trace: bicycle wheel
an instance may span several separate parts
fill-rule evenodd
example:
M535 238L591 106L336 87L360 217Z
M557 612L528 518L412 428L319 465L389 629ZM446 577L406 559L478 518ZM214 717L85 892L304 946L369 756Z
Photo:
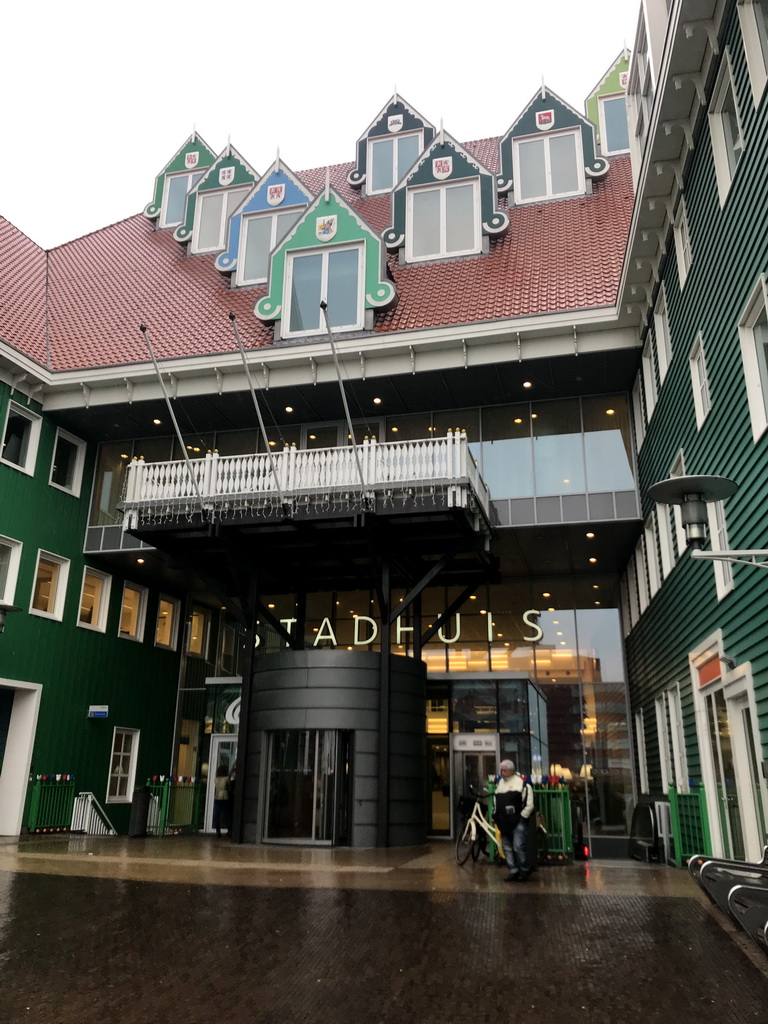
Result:
M472 828L467 820L461 826L457 835L455 851L458 865L464 865L468 859L475 845L476 841L472 835Z
M472 860L476 862L477 861L483 846L484 835L482 839L479 833L472 843L471 852Z

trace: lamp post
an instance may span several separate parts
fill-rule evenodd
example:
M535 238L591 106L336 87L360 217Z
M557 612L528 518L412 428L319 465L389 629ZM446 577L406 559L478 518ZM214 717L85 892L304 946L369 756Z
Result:
M22 610L18 607L6 604L0 602L0 634L4 633L5 629L6 617L8 613Z
M648 488L647 493L656 503L680 505L682 521L692 558L699 560L717 560L750 565L768 569L768 549L720 550L702 551L707 538L707 503L725 500L737 491L738 485L730 479L718 476L697 475L673 477L654 484Z

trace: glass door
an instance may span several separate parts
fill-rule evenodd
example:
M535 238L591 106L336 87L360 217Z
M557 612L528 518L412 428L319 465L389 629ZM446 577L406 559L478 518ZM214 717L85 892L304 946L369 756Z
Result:
M429 786L428 809L429 816L428 833L432 835L450 835L450 811L451 807L450 788L449 745L447 737L442 739L428 739L428 774Z
M221 769L225 769L227 777L231 777L232 771L236 768L237 754L237 738L229 734L212 734L211 739L208 778L203 832L215 832L213 819L215 792L215 781L217 774ZM228 807L228 819L223 823L228 831L231 826L231 807Z
M264 835L265 841L300 842L327 845L348 841L348 800L350 769L350 734L333 730L276 731L270 735L267 801Z
M745 860L745 850L741 812L734 757L731 726L724 694L722 688L706 696L706 710L719 820L724 857Z

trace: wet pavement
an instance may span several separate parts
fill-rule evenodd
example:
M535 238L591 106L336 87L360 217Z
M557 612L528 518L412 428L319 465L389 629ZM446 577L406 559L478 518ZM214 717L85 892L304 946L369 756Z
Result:
M37 1024L193 1024L218 1020L239 1024L577 1024L605 1024L768 1022L768 960L707 904L683 871L622 861L540 869L526 885L504 883L504 872L485 863L457 867L448 844L393 851L310 850L285 847L239 847L201 837L142 840L72 838L0 843L0 1024L33 1021Z

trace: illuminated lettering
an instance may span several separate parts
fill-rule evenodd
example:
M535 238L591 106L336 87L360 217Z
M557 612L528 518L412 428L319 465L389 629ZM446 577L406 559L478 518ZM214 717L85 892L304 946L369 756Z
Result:
M454 643L459 640L461 632L461 621L460 612L455 615L456 621L456 627L454 635L449 638L445 637L441 626L438 630L438 636L441 641L447 644Z
M318 645L321 640L330 640L333 645L337 646L337 640L329 618L327 617L323 619L313 644L313 647Z
M375 620L367 616L359 616L354 619L354 630L353 645L368 645L372 643L377 639L378 633L378 625ZM365 639L360 639L360 622L366 622L370 624L371 628L371 635Z
M538 624L538 619L541 613L539 610L530 609L523 613L523 622L533 630L533 635L529 636L523 636L523 641L531 643L535 643L541 640L543 636L543 631Z

